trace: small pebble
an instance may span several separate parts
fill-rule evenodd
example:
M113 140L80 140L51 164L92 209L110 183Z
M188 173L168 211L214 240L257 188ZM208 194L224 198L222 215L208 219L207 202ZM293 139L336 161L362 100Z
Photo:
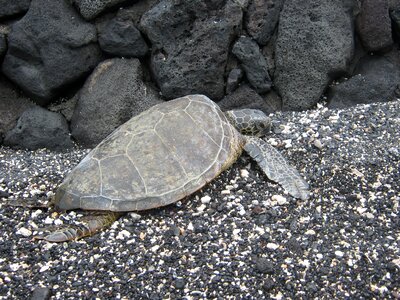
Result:
M203 212L206 208L207 206L204 204L202 204L195 209L199 212Z
M55 219L54 222L55 225L59 226L64 224L64 222L60 219Z
M285 146L285 148L291 148L292 146L292 140L288 139L289 140L283 140L283 142Z
M159 250L160 246L161 245L153 245L155 246L151 247L151 251L153 252L157 252Z
M358 169L354 168L351 169L352 174L353 174L358 177L364 177L363 173L361 173Z
M267 291L265 292L269 292L275 287L275 283L272 279L268 278L266 279L265 279L263 284L262 286L263 290Z
M400 268L400 258L392 260L392 263L396 265L396 266Z
M274 250L278 249L279 247L279 245L274 243L267 243L266 247L269 249Z
M240 216L244 216L246 213L245 209L243 208L241 208L238 212L238 213Z
M53 224L54 220L54 219L48 216L47 216L45 220L44 219L44 223L48 225Z
M46 300L50 299L51 295L51 291L49 288L45 287L35 287L30 298L30 300Z
M241 169L240 172L240 176L243 178L248 178L249 176L249 171L246 169Z
M182 278L176 278L175 281L175 287L178 289L183 289L185 286L185 280Z
M6 191L0 190L0 198L6 198L10 196L10 194Z
M18 271L18 270L21 266L19 264L15 263L16 264L10 264L9 266L10 270L14 272Z
M313 143L315 147L319 149L320 150L322 150L323 146L323 145L319 139L315 139Z
M262 257L256 259L256 268L260 273L269 274L273 274L275 270L275 266L274 266L273 262L266 258Z
M195 229L192 222L190 222L187 227L187 230L193 231Z
M116 239L121 239L119 240L128 238L132 235L131 234L129 231L125 230L121 230L116 237Z
M25 237L28 237L32 235L32 231L23 227L22 227L18 230L17 230L16 234L19 234Z
M129 216L132 221L139 221L141 219L141 215L136 213L131 212L130 211Z
M44 265L46 266L42 266L39 270L40 273L44 272L48 270L49 270L50 266L48 265Z
M272 200L277 202L278 205L285 205L287 203L287 199L283 196L279 195L273 195L271 198Z
M337 250L335 252L335 256L339 258L342 258L344 255L345 254L341 251Z
M202 199L200 199L203 204L207 204L210 203L211 199L211 197L207 195L204 196L200 198Z

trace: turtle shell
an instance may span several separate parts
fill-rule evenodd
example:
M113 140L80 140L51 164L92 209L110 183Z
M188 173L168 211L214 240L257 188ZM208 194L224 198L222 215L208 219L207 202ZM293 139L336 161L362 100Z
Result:
M191 95L159 104L134 117L118 128L89 153L68 175L57 191L54 204L59 208L68 210L78 208L87 210L130 211L144 210L163 206L177 201L194 192L216 177L236 160L243 148L243 139L240 134L229 122L217 105L204 95Z

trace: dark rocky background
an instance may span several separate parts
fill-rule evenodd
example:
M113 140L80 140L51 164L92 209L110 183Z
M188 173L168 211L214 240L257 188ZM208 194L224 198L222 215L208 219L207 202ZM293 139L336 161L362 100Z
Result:
M223 109L246 107L260 108L268 113L278 110L305 110L315 108L316 104L327 99L331 108L344 108L355 104L388 101L397 97L400 72L399 36L400 32L400 0L320 0L198 0L190 1L168 0L104 0L100 1L76 0L18 0L12 1L0 0L0 142L8 146L32 149L44 147L56 150L64 150L73 147L73 141L87 147L93 147L114 129L134 115L159 102L194 93L205 94L222 105Z
M358 299L400 299L400 100L385 102L398 98L399 69L400 0L191 0L135 0L0 0L0 236L0 299ZM115 222L111 228L86 239L59 244L31 240L39 228L79 222L82 211L59 213L54 210L7 206L3 200L49 198L69 171L80 161L87 151L120 124L154 104L191 93L207 94L225 110L244 107L258 108L268 113L274 112L272 132L267 138L305 177L310 184L311 198L305 201L293 199L278 185L268 181L254 163L245 155L208 186L184 200L164 208L142 213L140 221L127 215Z

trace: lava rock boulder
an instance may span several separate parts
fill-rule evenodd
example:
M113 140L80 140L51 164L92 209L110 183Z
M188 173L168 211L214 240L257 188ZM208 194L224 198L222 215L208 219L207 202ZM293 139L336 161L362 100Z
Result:
M143 81L143 69L138 59L125 59L113 58L100 63L85 83L79 94L79 98L71 121L71 126L72 136L82 145L86 147L94 147L110 133L133 116L138 114L156 104L160 102L156 92Z
M332 79L336 78L338 74L346 72L354 50L353 17L353 1L347 0L322 0L317 2L298 0L286 0L280 15L276 45L275 60L276 67L274 77L274 83L283 101L283 108L287 110L299 110L312 108L318 101Z
M234 55L238 58L246 74L248 80L258 93L263 93L268 92L271 88L272 83L268 71L268 67L267 62L265 58L262 54L258 45L255 41L250 38L246 37L240 37L236 42L233 47L232 51Z
M21 14L26 12L29 8L29 7L31 0L0 0L0 19L7 17L7 18L12 16Z
M239 84L243 77L243 73L242 69L238 68L233 68L229 73L227 78L226 85L226 94L230 94L235 90L236 90L239 85Z
M132 20L126 19L114 18L110 20L103 30L99 35L99 44L102 50L109 54L116 56L129 57L140 57L146 55L149 49L140 32L133 24Z
M33 150L41 148L46 148L52 150L61 151L69 149L73 147L73 144L70 138L67 121L65 119L61 114L52 112L38 106L33 106L24 111L18 121L16 126L8 132L6 134L4 140L5 145Z
M151 67L155 79L163 95L169 99L175 98L189 94L204 94L215 100L220 99L224 96L225 82L225 72L230 46L236 37L241 27L242 17L242 7L234 0L222 1L207 1L203 0L185 1L164 0L147 11L142 17L140 25L152 44Z
M95 26L84 21L71 5L66 1L40 0L33 0L27 14L19 21L14 24L8 37L8 51L4 59L2 70L5 74L29 95L40 104L44 105L51 101L63 87L65 87L89 72L95 67L101 58L101 51L97 44L97 34Z
M4 76L0 76L0 136L2 136L16 125L17 120L26 109L34 105L31 101L18 93L15 88Z
M0 60L3 57L6 52L7 48L7 45L6 38L5 34L0 31Z
M281 108L281 101L278 95L272 91L265 95L261 96L253 89L247 84L241 84L235 91L228 95L223 98L218 104L224 112L225 111L235 109L241 109L248 108L257 109L261 110L267 114L271 113Z
M389 49L393 43L392 36L391 21L389 13L389 5L388 0L361 0L361 6L360 13L357 18L357 29L363 45L367 51L375 52L381 50L383 51Z
M354 73L355 75L340 84L332 86L328 94L329 108L344 108L363 103L383 102L392 100L399 96L400 72L399 66L386 57L377 57L368 55L361 60Z
M278 23L280 12L282 8L284 0L250 0L245 16L245 26L249 35L257 41L261 45L266 45L270 40L275 30Z
M71 0L71 1L76 7L80 13L85 19L90 20L96 17L104 11L108 10L107 9L115 6L122 3L127 2L127 0L94 0L96 1L90 0Z

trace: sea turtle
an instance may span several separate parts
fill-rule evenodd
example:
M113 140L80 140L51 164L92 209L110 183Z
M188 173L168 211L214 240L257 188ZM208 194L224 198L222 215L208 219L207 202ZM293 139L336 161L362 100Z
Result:
M282 156L275 149L260 138L269 129L270 119L260 110L247 109L222 112L218 105L204 95L190 95L157 105L134 117L118 128L89 153L68 175L58 189L53 200L55 207L62 210L78 209L102 211L105 213L91 216L84 225L56 230L41 238L49 241L58 242L76 239L90 235L110 225L124 212L133 212L156 208L176 202L198 190L232 165L241 154L243 149L255 160L270 179L279 183L294 197L304 199L309 198L308 185L296 170L287 164Z

